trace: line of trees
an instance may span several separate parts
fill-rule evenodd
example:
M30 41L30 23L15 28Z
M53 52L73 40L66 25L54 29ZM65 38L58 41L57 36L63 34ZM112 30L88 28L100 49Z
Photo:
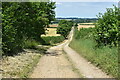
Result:
M55 19L55 13L54 11L55 7L55 3L53 2L3 2L2 5L2 45L3 53L8 55L23 49L25 43L24 42L24 41L29 39L33 39L37 41L42 41L42 38L41 40L40 35L45 33L45 28L51 21Z

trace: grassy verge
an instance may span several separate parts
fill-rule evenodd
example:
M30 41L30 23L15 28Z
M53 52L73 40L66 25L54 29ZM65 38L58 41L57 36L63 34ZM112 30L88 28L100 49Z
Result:
M41 56L42 55L38 55L33 58L33 62L30 63L24 67L22 71L18 74L20 77L21 78L29 78L32 73L34 68L37 64Z
M2 65L2 70L3 70L2 74L3 78L29 78L29 77L32 72L34 67L35 67L39 60L42 55L43 54L39 54L42 52L36 50L30 49L26 49L25 52L19 53L19 55L14 56L10 56L3 59L2 62L3 62Z
M86 34L83 35L79 33L76 33L74 37L74 38L70 44L71 49L72 48L79 53L84 57L90 61L95 65L100 68L105 72L108 74L113 76L116 77L118 76L118 51L117 47L112 47L110 48L109 46L105 46L99 47L101 48L96 47L96 42L93 40L89 38L82 38L82 37L79 39L75 39L76 34L79 34L83 36L87 34L88 33L83 32Z
M47 48L43 46L38 47L39 44L40 46L40 42L33 40L29 40L31 39L24 41L24 44L25 42L23 49L24 47L24 51L21 52L16 55L12 56L8 56L3 59L2 62L3 62L2 64L3 70L2 68L3 72L3 77L6 78L11 78L9 77L16 78L29 78L30 74L32 73L33 69L36 65L38 62L40 58L45 52Z

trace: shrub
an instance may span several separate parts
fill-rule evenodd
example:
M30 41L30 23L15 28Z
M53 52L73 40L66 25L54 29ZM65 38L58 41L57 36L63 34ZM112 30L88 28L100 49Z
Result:
M62 42L64 39L64 37L62 36L45 36L47 37L42 37L42 38L45 42L46 44L51 45L49 44L54 44Z
M119 13L120 15L120 9L116 7L112 8L108 8L106 12L103 14L99 13L98 18L98 20L95 27L96 31L95 29L96 33L95 31L95 39L99 46L100 45L105 45L118 46L118 41L119 33L118 35L119 29L118 29L120 26L119 27L120 18L119 20L120 16Z
M40 45L40 43L34 40L28 39L30 40L25 40L24 43L24 48L35 49L36 49L36 46Z
M67 38L67 36L69 33L73 25L73 22L72 21L62 20L59 22L59 26L57 28L57 34L61 34L61 35L65 37L63 38Z

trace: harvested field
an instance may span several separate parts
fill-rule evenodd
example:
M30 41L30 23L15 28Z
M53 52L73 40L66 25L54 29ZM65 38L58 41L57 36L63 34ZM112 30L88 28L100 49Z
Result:
M95 23L78 23L81 24L90 24L90 25Z
M95 25L78 25L78 31L80 28L84 28L95 27Z
M50 25L48 26L50 27L58 27L58 24L52 24Z
M46 36L60 36L60 34L57 34L57 30L56 32L57 28L47 28L46 33L46 35L40 35L45 37Z

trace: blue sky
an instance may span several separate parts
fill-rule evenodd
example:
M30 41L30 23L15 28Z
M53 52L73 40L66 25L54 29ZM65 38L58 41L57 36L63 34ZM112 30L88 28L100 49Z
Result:
M106 8L110 8L113 7L113 4L117 6L118 3L116 2L57 2L56 5L56 10L55 8L56 16L57 17L73 17L88 18L95 18L96 16L96 14L97 16L99 12L104 13L106 10Z

